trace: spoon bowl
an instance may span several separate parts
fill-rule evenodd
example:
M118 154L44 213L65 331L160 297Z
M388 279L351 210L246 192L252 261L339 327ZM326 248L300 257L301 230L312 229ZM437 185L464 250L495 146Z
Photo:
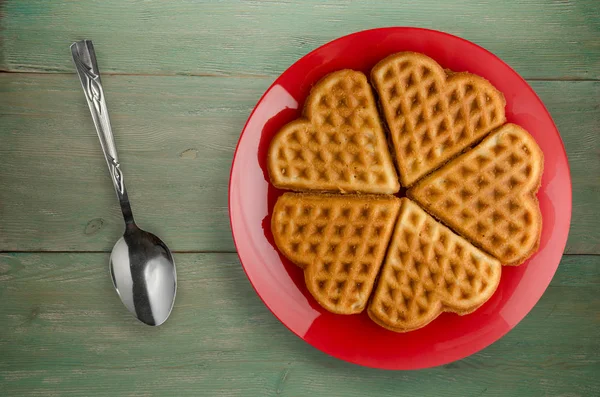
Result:
M176 270L172 254L166 245L154 234L141 230L135 224L126 229L125 233L117 242L112 251L109 264L113 285L123 303L132 314L145 324L158 326L167 320L171 312L176 296Z

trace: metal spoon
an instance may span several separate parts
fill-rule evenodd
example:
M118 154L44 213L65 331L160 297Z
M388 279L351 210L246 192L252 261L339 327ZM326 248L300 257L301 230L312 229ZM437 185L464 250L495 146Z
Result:
M158 237L137 227L134 221L117 154L95 54L92 42L88 40L72 43L71 50L75 64L108 166L111 178L119 200L126 226L123 237L119 239L112 250L109 266L114 287L123 303L139 320L149 325L160 325L169 317L175 298L177 285L175 264L169 249Z

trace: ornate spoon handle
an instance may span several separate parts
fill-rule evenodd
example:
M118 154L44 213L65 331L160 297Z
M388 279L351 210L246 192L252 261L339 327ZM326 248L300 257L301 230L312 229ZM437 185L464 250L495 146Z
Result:
M104 94L94 48L92 42L88 40L82 40L71 45L71 49L72 55L88 105L92 116L115 190L119 199L124 218L127 225L133 225L134 221L126 189L124 183L124 177L120 167Z

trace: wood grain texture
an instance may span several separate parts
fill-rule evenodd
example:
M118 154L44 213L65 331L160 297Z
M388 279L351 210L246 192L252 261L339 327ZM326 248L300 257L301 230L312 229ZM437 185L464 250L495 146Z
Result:
M141 226L160 235L172 249L179 251L234 251L227 213L227 187L233 151L244 123L255 103L270 83L269 79L244 78L105 76L104 83L120 156L136 218ZM73 75L0 74L0 179L3 187L0 191L0 251L109 251L122 232L123 224L99 145L77 78ZM580 254L600 253L600 219L597 215L600 184L600 160L600 82L536 82L531 83L549 109L557 124L567 149L573 180L573 218L567 253Z
M267 80L243 79L116 77L106 76L104 82L118 149L136 219L141 226L155 231L175 250L233 250L227 212L227 186L232 156L241 128L259 95L269 85ZM74 75L36 75L0 74L0 111L3 122L0 128L0 177L5 188L0 189L1 216L0 229L0 250L110 250L124 227L96 134L78 81Z
M231 0L214 2L209 0L159 1L138 0L125 2L118 0L88 1L4 0L0 33L3 43L0 55L0 69L14 71L73 72L68 49L71 42L85 38L94 39L103 73L152 74L264 75L275 76L304 54L333 39L360 30L385 26L420 26L445 31L465 38L485 47L499 56L527 78L575 79L600 79L600 3L596 0L514 0L510 1L464 0L447 1L429 0L405 2L381 0L377 1L321 0L255 1Z
M533 311L503 339L469 358L438 368L413 372L380 371L363 368L334 359L310 347L284 328L264 306L249 284L235 254L176 254L180 284L176 304L171 319L159 328L148 328L139 323L125 311L112 288L107 269L108 254L46 254L0 254L0 364L0 396L74 396L78 395L111 396L197 395L214 396L439 396L442 389L447 396L560 396L579 397L599 395L600 341L600 256L565 256L550 286Z

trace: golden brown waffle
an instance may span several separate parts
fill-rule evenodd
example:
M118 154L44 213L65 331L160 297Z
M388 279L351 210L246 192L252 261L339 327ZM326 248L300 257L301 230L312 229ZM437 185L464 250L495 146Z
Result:
M328 75L315 85L305 103L304 118L293 121L282 128L271 142L268 155L268 167L271 181L276 187L294 190L311 190L345 192L396 193L399 189L399 183L379 117L371 88L364 74L350 70L341 70Z
M456 158L418 183L408 191L408 195L419 203L429 212L475 244L500 260L504 265L518 265L538 249L540 237L542 220L536 193L540 185L543 166L543 153L532 137L522 128L513 124L507 124L493 132L472 150Z
M343 314L350 314L362 312L372 291L375 279L380 269L399 209L400 200L392 196L364 195L323 195L296 193L286 193L279 197L273 211L271 226L275 242L281 252L290 260L304 269L305 281L308 289L321 306L334 313Z
M486 80L473 74L445 72L434 60L422 54L407 52L401 52L388 57L378 63L372 70L372 80L379 95L380 101L390 132L402 184L409 186L459 153L505 122L505 100L502 94Z
M499 261L486 254L435 220L417 205L408 199L402 198L399 216L378 283L368 308L368 315L379 325L396 332L405 332L417 329L426 325L444 311L466 314L474 311L490 298L499 284L501 272L501 265Z

